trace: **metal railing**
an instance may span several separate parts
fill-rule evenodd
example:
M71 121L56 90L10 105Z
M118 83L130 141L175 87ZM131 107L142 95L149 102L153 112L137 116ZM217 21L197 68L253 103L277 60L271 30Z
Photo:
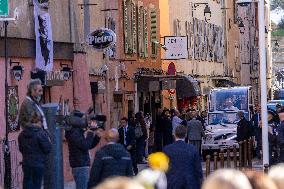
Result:
M237 169L248 168L252 168L253 150L253 139L249 139L248 141L243 141L239 142L239 148L238 150L236 146L232 147L229 147L222 150L218 153L218 152L213 153L213 158L210 155L206 155L206 169L205 173L207 177L211 172L212 172L218 169L223 168L232 168ZM213 160L213 165L212 167L211 162L212 158Z

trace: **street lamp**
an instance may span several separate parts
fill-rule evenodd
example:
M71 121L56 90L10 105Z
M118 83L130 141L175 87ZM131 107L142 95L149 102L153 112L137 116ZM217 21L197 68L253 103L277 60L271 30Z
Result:
M13 75L14 79L18 81L22 80L22 78L24 70L23 66L20 65L20 62L12 62L10 59L10 67L12 64L16 64L18 65L14 66L13 67L11 70L11 74Z
M201 5L205 5L204 12L205 21L208 22L210 19L212 15L212 12L210 8L208 3L194 3L192 9L195 10L197 10L195 9ZM193 16L193 10L192 12L192 18Z
M244 34L245 28L245 26L242 20L241 19L238 26L241 34Z
M245 7L249 5L249 4L253 2L253 0L238 0L237 3L239 6Z

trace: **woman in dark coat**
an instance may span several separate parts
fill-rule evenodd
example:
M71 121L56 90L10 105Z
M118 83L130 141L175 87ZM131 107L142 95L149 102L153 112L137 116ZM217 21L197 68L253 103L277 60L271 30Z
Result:
M148 140L148 135L146 125L143 114L142 112L137 112L135 116L135 127L134 125L135 131L136 142L137 154L137 159L138 163L143 163L143 157L145 153L145 147L147 138Z
M49 136L46 130L41 127L41 117L35 112L31 119L31 125L27 125L18 137L19 149L23 157L22 166L24 174L23 183L23 189L40 189L45 172L46 162L52 146Z
M164 110L162 114L163 115L162 118L163 137L163 146L165 146L173 143L173 139L172 130L173 130L171 117L169 110Z

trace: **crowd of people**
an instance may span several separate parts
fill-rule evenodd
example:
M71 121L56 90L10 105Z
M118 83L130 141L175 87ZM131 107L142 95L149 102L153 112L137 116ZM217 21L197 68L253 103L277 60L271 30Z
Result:
M72 111L72 116L86 122L89 127L71 127L65 131L65 137L68 144L70 165L77 189L89 189L93 188L104 189L138 189L142 188L151 189L255 189L284 189L284 171L283 164L272 168L268 176L251 171L223 170L217 171L204 181L201 163L201 146L204 135L206 122L207 112L199 112L193 109L186 110L181 113L177 110L159 109L156 118L153 122L149 113L140 112L121 118L120 123L117 127L106 130L98 126L98 120L96 116L87 119L85 114L77 110ZM46 162L52 147L45 116L39 102L43 93L40 80L33 80L29 83L27 96L21 107L19 118L19 123L22 129L18 139L19 149L23 156L23 170L24 174L23 189L40 189L46 168ZM268 110L269 128L270 160L270 166L284 161L284 110L281 106L276 111ZM237 141L243 141L255 136L257 142L256 153L260 158L261 150L261 121L260 110L256 105L256 111L249 123L242 111L238 112L239 121L237 125ZM142 177L136 164L145 164L151 155L156 152L162 152L169 160L169 166L164 166L165 177L160 171L146 175L146 180L156 178L153 186L137 184L131 178L135 176ZM96 152L95 158L92 165L88 150L94 149L103 138L106 144ZM161 164L159 157L155 164ZM113 180L108 180L114 177L120 177ZM263 180L263 185L259 179Z

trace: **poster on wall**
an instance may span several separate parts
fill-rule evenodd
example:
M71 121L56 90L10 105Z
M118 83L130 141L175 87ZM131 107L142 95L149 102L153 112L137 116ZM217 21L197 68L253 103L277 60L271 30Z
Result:
M41 70L48 71L52 71L53 67L53 45L52 34L51 19L49 13L40 6L37 0L34 0L34 10L35 26L36 46L36 65L35 67Z
M165 59L168 60L172 60L187 59L188 57L188 40L187 36L168 36L164 37L164 43L167 50L166 51Z
M18 122L19 105L18 88L17 86L9 86L8 89L8 120L9 132L18 131L20 128Z

